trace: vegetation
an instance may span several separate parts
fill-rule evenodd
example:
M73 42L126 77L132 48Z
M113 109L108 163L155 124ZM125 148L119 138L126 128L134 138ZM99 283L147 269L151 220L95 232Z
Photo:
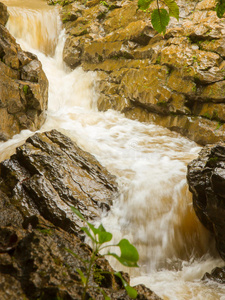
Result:
M151 22L154 29L160 33L161 33L165 34L167 25L169 24L170 18L171 17L173 17L179 20L179 8L175 1L173 0L138 0L138 9L142 10L143 11L147 11L147 10L152 3L156 1L157 7L157 8L152 11L151 16ZM225 13L225 0L217 0L217 4L215 10L219 18L222 18L224 13ZM167 9L164 8L166 7Z
M101 256L112 256L118 260L121 264L127 267L138 267L137 263L139 259L139 255L137 249L126 239L122 239L118 244L114 245L104 245L109 242L110 242L112 238L112 234L106 231L102 224L97 228L87 221L79 211L72 206L72 211L81 219L85 222L87 226L81 228L86 234L90 239L92 243L92 254L90 260L84 260L80 258L77 254L66 248L67 251L84 263L85 269L85 273L80 269L76 270L80 277L84 290L82 297L82 300L86 299L86 294L89 288L94 286L90 286L90 280L91 276L98 279L97 283L105 273L111 273L109 272L102 271L95 267L96 261L99 256L99 252L104 249L109 247L116 246L120 248L121 255L107 251L107 253ZM134 300L137 296L137 291L133 288L125 281L120 272L112 273L120 278L125 289L128 295ZM106 300L110 299L106 294L103 289L100 288L100 281L97 287L101 292Z
M28 93L28 89L30 88L26 85L23 86L23 91L26 96Z

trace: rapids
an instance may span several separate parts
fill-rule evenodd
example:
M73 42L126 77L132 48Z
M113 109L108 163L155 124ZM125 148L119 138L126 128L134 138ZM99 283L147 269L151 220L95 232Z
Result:
M57 7L47 6L46 0L2 0L9 8L10 18L6 26L24 50L35 53L41 61L49 82L49 108L47 114L47 119L40 131L50 130L54 128L68 135L74 140L85 150L93 154L109 171L117 176L121 195L114 203L110 213L102 217L102 221L105 227L113 233L116 242L123 237L128 238L138 249L140 256L140 268L133 270L124 270L129 272L132 278L132 284L143 283L155 292L165 300L225 300L225 288L221 285L210 282L202 282L201 279L205 272L210 272L215 266L223 266L224 262L219 258L214 248L214 242L209 234L200 223L193 212L191 196L186 183L186 167L188 162L195 158L200 150L199 146L185 138L164 128L151 124L147 124L127 119L121 114L114 111L98 112L96 107L97 95L95 91L96 74L92 72L85 73L81 68L71 71L63 64L62 53L64 42L66 37L61 25ZM0 144L0 160L4 160L15 151L15 147L23 143L25 139L34 133L25 130L8 141ZM114 268L121 270L121 266L111 261Z

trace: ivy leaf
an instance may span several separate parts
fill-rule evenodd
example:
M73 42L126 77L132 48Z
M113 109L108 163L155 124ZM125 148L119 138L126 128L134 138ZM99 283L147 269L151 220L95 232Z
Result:
M219 0L217 4L215 9L218 17L221 18L222 18L225 12L225 0Z
M117 272L113 274L115 275L121 279L123 285L126 290L127 293L130 298L135 299L136 299L137 295L137 291L126 282L122 276L120 272Z
M179 21L179 8L175 1L173 0L164 0L164 3L168 6L169 10L169 16L171 16L175 18Z
M110 255L116 258L119 262L125 266L130 267L138 267L137 262L139 259L139 255L137 249L126 239L122 239L116 246L120 247L121 254L119 257L118 255L114 253L108 252L107 255Z
M145 11L149 8L150 4L155 0L138 0L138 9L143 10L141 11Z
M163 9L154 9L151 16L151 21L154 29L160 33L161 33L165 34L166 30L166 26L168 25L170 18L168 13L167 10Z

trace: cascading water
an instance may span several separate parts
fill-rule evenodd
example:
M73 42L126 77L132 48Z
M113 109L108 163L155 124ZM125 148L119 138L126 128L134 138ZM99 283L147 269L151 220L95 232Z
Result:
M98 112L95 105L97 97L94 89L96 74L92 72L85 73L81 68L71 71L66 68L62 61L62 50L65 38L64 32L60 30L60 23L57 8L47 6L44 0L27 1L3 0L5 4L9 6L10 19L7 25L10 31L25 50L35 53L41 61L49 82L49 107L47 120L40 131L57 129L65 133L73 139L84 149L95 155L100 162L112 173L117 176L121 195L115 202L109 214L102 219L104 226L112 232L115 240L125 237L137 246L140 256L140 269L127 270L132 277L132 284L143 283L160 295L163 299L178 300L202 299L206 300L225 299L225 290L221 285L214 283L204 283L200 280L205 272L210 272L214 267L224 265L223 261L215 254L213 242L207 231L203 227L196 218L192 208L191 197L186 184L186 164L196 157L200 149L196 144L184 138L161 127L150 124L144 124L124 118L122 114L112 111ZM13 153L15 147L22 143L32 133L26 130L9 141L0 144L0 160L4 159ZM120 266L111 261L115 268L120 269Z

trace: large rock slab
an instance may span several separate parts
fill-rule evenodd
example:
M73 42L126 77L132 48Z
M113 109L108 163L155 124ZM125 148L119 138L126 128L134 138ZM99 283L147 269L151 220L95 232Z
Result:
M220 19L216 16L215 7L216 1L212 0L196 1L178 1L181 17L179 21L172 20L164 37L153 30L148 12L137 11L137 0L105 1L96 0L87 2L70 0L62 2L62 10L61 15L67 34L67 38L64 48L64 60L72 69L80 65L85 69L98 72L98 91L100 95L98 102L98 108L103 111L113 109L123 112L127 117L146 122L153 122L178 132L201 144L213 143L225 141L225 122L223 113L225 101L225 50L224 35L225 31L224 18ZM149 10L153 9L154 2Z
M71 214L70 206L74 206L79 209L88 220L94 220L104 209L108 209L113 199L118 193L115 178L90 154L81 149L67 137L54 129L52 132L38 133L28 139L24 145L18 148L16 153L10 159L3 161L0 165L0 296L2 300L16 299L20 300L29 299L53 299L76 300L82 298L83 289L77 269L82 270L85 274L84 260L90 260L92 249L85 243L79 227L84 225L75 215ZM130 299L127 295L120 280L114 275L107 272L114 272L107 261L99 255L95 268L102 272L100 286L111 299L117 299L126 300ZM86 298L99 299L104 299L98 288L99 280L91 274L90 283L93 287L88 289ZM152 291L142 285L135 286L138 292L138 299L147 300L161 300ZM80 259L70 254L66 249L73 251ZM128 274L123 273L124 278L129 281Z
M28 52L24 52L4 26L8 17L6 7L0 2L0 116L0 140L6 140L10 138L15 134L19 133L23 129L29 129L34 131L40 128L45 121L48 98L48 81L42 69L42 65L35 55Z
M73 216L70 207L73 206L80 210L87 219L93 219L99 216L100 211L104 209L108 210L114 198L117 194L117 185L114 177L103 167L98 162L92 155L82 150L66 136L55 130L50 131L52 132L38 133L27 139L26 143L17 149L15 155L0 164L0 190L18 206L23 216L30 217L34 215L41 215L47 220L69 232L77 232L79 228L73 222Z
M200 153L198 158L192 161L188 166L188 171L187 176L189 188L193 195L193 206L198 217L205 227L214 234L216 241L216 246L221 256L225 261L225 144L222 143L217 145L208 145L204 147Z

